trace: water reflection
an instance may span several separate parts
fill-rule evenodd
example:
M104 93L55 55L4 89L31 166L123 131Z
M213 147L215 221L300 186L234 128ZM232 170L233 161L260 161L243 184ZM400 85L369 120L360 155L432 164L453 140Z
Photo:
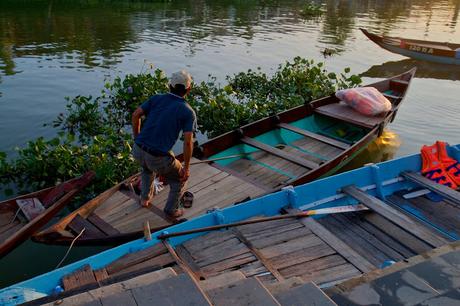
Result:
M398 150L401 145L401 140L398 134L386 128L381 136L368 145L368 147L358 154L351 162L341 169L341 172L347 171L358 168L365 164L370 163L376 163L389 160L394 158Z
M190 56L208 46L227 46L228 41L223 42L223 38L233 40L235 44L245 43L250 45L256 36L262 40L274 40L278 38L276 33L290 34L295 35L300 32L314 32L319 28L321 33L316 41L340 51L345 49L346 42L353 38L353 32L358 21L372 31L387 34L393 29L398 29L405 20L412 19L424 24L427 29L438 26L440 18L455 31L460 7L460 0L429 1L421 0L380 1L376 0L360 1L342 1L338 0L314 1L323 4L326 13L320 18L306 22L299 14L306 2L301 0L245 1L213 0L158 2L93 0L89 1L39 0L27 1L2 0L0 4L0 71L7 75L16 74L15 58L28 57L36 57L43 61L56 59L63 68L72 67L102 67L109 68L119 63L124 53L135 51L137 43L148 42L176 46L185 44ZM361 22L362 17L368 18Z
M379 65L374 65L366 71L361 74L362 77L366 77L381 78L388 77L405 72L413 67L417 67L416 78L427 78L449 80L460 80L460 68L454 65L440 64L409 59L398 61L392 61Z

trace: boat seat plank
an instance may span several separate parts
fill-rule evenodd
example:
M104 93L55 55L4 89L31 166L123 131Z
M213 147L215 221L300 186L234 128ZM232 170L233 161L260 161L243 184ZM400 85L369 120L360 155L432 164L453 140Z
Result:
M108 236L115 235L119 234L120 232L102 219L96 214L90 214L92 215L88 216L87 220L91 223Z
M94 238L101 238L106 236L107 235L90 222L82 217L80 214L77 214L68 225L68 227L73 233L77 235L84 229L84 231L82 235L82 237Z
M440 195L456 204L460 206L460 192L454 190L446 186L437 183L417 173L413 172L402 172L401 175L407 179L418 184L419 185L424 187Z
M384 96L389 99L394 100L402 99L402 96L398 96L391 94L386 93L382 93L383 95Z
M311 132L307 130L301 129L292 125L284 123L281 123L277 125L280 128L286 129L294 132L301 135L315 139L328 144L344 150L348 149L351 146L347 144L331 138L318 134Z
M242 137L241 142L264 151L271 154L287 160L294 163L306 168L314 169L318 167L318 165L314 163L308 161L297 157L287 153L283 151L273 147L265 144L249 137Z
M333 103L326 105L322 106L315 109L316 113L341 120L356 125L366 128L370 129L381 123L385 117L383 115L377 116L372 117L361 114L350 107L344 103Z
M305 282L313 281L320 286L332 284L339 282L361 275L361 273L354 265L347 263L335 266L321 270L313 271L307 274L302 275L301 279Z
M390 80L389 85L390 89L399 92L404 92L406 91L408 86L409 86L409 82L404 80L396 79L392 79L394 80Z
M342 191L370 208L377 213L396 224L416 237L422 239L434 247L439 247L449 242L439 235L436 234L418 222L405 215L403 215L396 210L377 198L370 195L355 187L350 185L343 188Z
M169 253L165 253L138 263L134 265L130 265L125 267L121 270L114 272L110 274L110 277L115 277L121 275L125 275L132 272L141 271L147 268L153 268L160 269L164 267L172 264L175 263L175 259Z

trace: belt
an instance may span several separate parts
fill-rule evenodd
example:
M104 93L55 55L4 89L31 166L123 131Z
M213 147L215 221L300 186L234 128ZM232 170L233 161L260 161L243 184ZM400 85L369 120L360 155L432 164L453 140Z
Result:
M136 143L142 150L150 154L150 155L159 157L160 156L171 156L170 152L165 153L154 149L152 149L142 144Z

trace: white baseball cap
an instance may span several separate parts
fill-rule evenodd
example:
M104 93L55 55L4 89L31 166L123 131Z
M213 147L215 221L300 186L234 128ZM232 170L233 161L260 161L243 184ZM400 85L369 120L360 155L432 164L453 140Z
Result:
M183 85L187 89L191 86L192 78L190 74L185 70L181 70L172 74L170 80L170 84L173 88L174 87L179 84Z

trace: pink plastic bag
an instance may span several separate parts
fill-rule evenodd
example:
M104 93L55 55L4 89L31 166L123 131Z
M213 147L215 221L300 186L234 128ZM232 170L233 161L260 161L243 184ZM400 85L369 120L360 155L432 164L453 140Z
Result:
M374 116L390 111L392 106L391 102L384 96L374 87L359 87L361 88L356 88L341 90L336 92L336 97L343 101L348 105L360 113L369 116Z

